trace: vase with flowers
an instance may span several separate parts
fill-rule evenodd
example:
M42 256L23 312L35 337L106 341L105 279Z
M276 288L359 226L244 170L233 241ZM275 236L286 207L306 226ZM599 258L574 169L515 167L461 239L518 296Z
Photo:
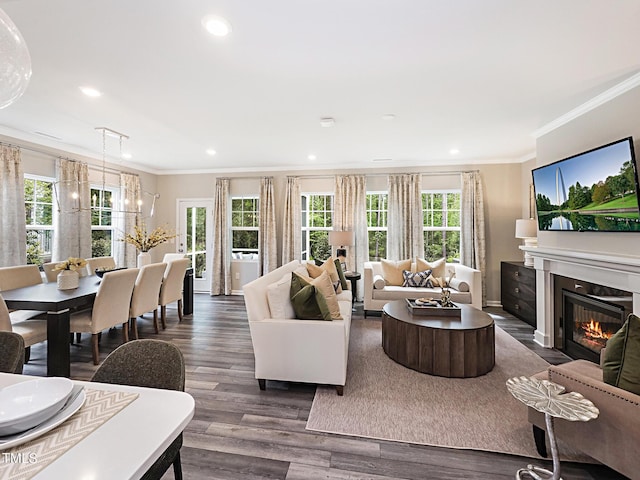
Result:
M83 258L69 257L68 259L55 265L52 271L59 271L57 278L57 285L58 289L63 290L78 288L79 284L79 271L86 267L86 262Z
M134 226L134 233L126 233L122 241L135 246L139 251L137 262L137 266L140 267L151 262L151 257L149 251L153 248L170 240L177 236L174 232L163 226L157 227L149 233L144 224Z

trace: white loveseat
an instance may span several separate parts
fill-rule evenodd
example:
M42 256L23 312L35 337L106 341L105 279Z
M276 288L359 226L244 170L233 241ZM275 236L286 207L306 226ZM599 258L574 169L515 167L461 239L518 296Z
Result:
M439 298L441 291L440 287L432 288L420 288L384 285L383 288L374 288L374 281L378 278L378 283L382 283L379 279L383 274L381 262L364 262L364 312L366 317L368 312L381 311L383 306L390 301L407 298L412 299L427 297ZM482 309L482 277L480 271L457 263L446 263L446 270L455 272L455 283L464 281L468 286L468 291L460 291L451 287L451 300L455 302L469 304L478 309ZM412 266L412 270L415 271L415 262Z
M262 391L266 388L266 380L275 380L335 385L338 395L342 395L346 379L349 338L352 311L351 290L346 290L337 296L342 320L323 321L276 317L271 311L268 296L269 285L284 281L293 271L305 267L300 261L293 261L245 285L243 289L255 359L255 376Z

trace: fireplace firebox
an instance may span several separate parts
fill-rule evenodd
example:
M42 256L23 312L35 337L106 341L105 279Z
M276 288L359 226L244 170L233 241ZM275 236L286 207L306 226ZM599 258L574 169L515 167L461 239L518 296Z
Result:
M625 307L605 300L593 295L585 295L562 289L563 311L564 352L573 358L580 358L599 363L601 349L605 347L608 339L621 328L625 320Z

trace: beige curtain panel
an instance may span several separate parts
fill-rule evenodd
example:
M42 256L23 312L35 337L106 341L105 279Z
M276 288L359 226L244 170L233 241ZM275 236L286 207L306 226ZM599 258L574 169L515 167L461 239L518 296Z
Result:
M57 200L57 215L54 215L55 225L55 231L52 255L52 261L61 261L70 257L91 258L91 208L90 187L88 173L88 167L86 163L59 158L56 165L56 187L55 192Z
M362 175L335 176L334 209L334 230L341 231L350 231L354 232L355 245L347 247L347 265L349 269L363 273L364 263L369 260L368 249L368 238L366 208L366 177ZM361 300L364 289L364 282L362 278L358 283L359 300Z
M291 261L301 259L301 241L302 243L301 231L302 227L301 222L301 197L299 179L298 177L287 177L285 196L283 222L284 220L283 230L282 265Z
M0 144L0 267L26 264L26 220L24 193L24 177L21 165L21 154L20 149Z
M388 179L388 193L387 254L389 260L400 260L418 257L424 257L424 245L421 188L421 174L403 174L401 175L390 175Z
M231 252L229 206L229 186L230 182L228 178L217 178L215 188L214 199L213 222L213 259L212 264L211 295L227 295L231 294Z
M116 230L117 240L123 239L126 233L132 233L139 218L137 207L137 202L141 197L141 184L139 176L126 173L120 173L120 186L122 206L121 211L114 213ZM118 267L136 267L137 263L137 250L135 246L121 241L116 241L114 256Z
M480 270L482 275L482 305L486 307L486 257L484 211L483 190L481 178L478 172L462 172L461 177L462 188L461 199L461 260L464 265Z
M273 177L262 177L260 182L259 213L259 246L260 262L263 275L277 268L277 247L274 192Z

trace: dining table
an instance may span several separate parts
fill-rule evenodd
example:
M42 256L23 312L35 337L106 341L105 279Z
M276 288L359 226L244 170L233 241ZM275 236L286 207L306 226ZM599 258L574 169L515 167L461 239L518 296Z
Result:
M0 442L0 478L32 478L37 480L75 478L98 480L117 479L121 480L141 478L167 448L183 431L194 415L195 403L191 394L180 391L91 382L73 381L74 385L84 386L85 400L75 413L53 429L27 443L4 450ZM0 389L14 384L40 378L32 376L0 373Z
M94 275L79 278L79 287L73 289L65 290L58 289L57 282L43 283L11 290L2 291L2 295L9 309L22 310L33 310L46 312L47 330L47 376L53 376L70 377L70 311L75 308L84 306L91 307L100 285L100 278Z

